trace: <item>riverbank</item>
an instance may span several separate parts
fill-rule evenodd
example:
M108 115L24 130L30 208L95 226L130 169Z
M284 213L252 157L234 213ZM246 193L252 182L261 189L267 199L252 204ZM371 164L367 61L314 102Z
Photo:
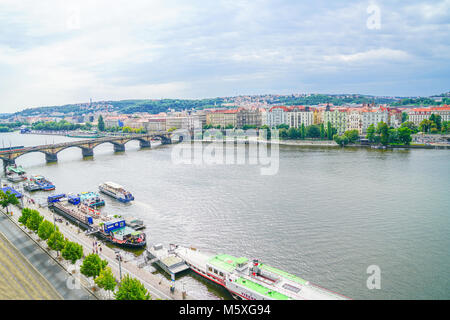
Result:
M126 260L122 262L121 268L122 276L128 274L132 277L141 281L150 293L153 299L171 300L172 299L180 300L184 299L191 300L195 298L187 295L183 298L181 290L177 287L174 293L170 293L170 281L164 281L151 273L138 267L136 260ZM88 236L75 226L69 223L57 223L60 232L69 240L82 245L85 256L93 252L93 241L102 242L93 236ZM117 279L121 278L119 265L116 259L116 251L119 249L114 247L108 247L105 243L102 247L102 251L98 253L101 258L108 261L108 265ZM85 277L80 273L81 260L77 261L73 266L70 262L63 260L57 261L69 272L76 276L81 283L89 290L93 293L94 284L92 280ZM44 218L49 221L53 221L53 213L48 208L42 207L38 204L34 204L28 201L29 198L25 194L24 207L28 207L39 211ZM57 259L55 252L48 250L44 242L40 241L37 235L28 231L29 236L35 239L48 254ZM13 215L11 218L16 224L24 230L25 228L18 223L18 219L21 215L20 208L12 208ZM106 299L108 294L97 288L96 287L95 292L99 298Z

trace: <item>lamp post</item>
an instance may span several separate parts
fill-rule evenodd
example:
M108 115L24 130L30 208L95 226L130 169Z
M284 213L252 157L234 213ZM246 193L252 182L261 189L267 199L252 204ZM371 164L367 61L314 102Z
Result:
M119 251L115 251L116 255L116 260L120 261L119 262L119 267L120 283L122 280L122 276L121 265L122 257Z

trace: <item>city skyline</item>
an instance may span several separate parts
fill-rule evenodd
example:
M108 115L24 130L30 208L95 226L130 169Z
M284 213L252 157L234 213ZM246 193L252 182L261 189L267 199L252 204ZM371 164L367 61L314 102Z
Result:
M289 1L221 2L212 4L195 1L188 4L172 1L134 2L132 7L120 2L114 6L102 0L94 4L70 2L64 3L49 1L37 4L30 2L3 1L0 7L2 13L0 43L2 113L16 112L28 107L61 105L93 100L156 99L167 98L192 99L246 95L308 93L338 94L347 92L378 96L427 96L447 92L450 87L449 72L448 28L450 0L425 2L349 1L331 4L320 1L313 5ZM370 25L372 19L378 20L379 25Z

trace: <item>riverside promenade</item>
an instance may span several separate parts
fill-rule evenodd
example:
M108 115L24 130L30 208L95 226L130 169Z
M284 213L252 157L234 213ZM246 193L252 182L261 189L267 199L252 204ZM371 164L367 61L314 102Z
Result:
M193 296L185 295L184 299L180 288L176 287L173 293L170 292L170 281L159 277L145 270L138 267L136 261L127 261L124 259L121 263L121 267L122 277L128 274L142 282L150 293L153 299L170 300L193 300ZM93 242L101 243L94 235L88 236L82 230L80 231L77 226L70 224L66 225L64 218L62 223L56 223L61 233L69 240L77 243L83 246L84 255L87 255L94 252ZM119 263L116 257L115 250L121 250L118 248L110 248L102 244L102 251L98 250L99 256L108 262L108 266L111 267L113 273L118 280L120 277ZM49 209L30 202L28 196L24 194L23 206L29 208L38 210L44 219L53 223L53 213ZM13 214L12 218L18 225L18 219L21 215L21 210L17 207L12 208ZM74 265L68 266L78 274L82 261L80 260ZM94 283L91 279L89 285L93 287ZM63 260L61 263L69 264L71 263ZM56 213L55 218L61 218ZM102 297L106 299L104 291Z

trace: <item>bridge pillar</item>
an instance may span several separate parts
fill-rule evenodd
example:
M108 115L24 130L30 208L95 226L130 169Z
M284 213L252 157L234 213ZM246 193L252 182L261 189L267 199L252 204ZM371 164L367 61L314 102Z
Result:
M123 144L116 144L115 142L114 147L114 152L124 152L125 150L125 145Z
M2 160L3 164L3 169L5 174L6 174L6 170L7 166L15 164L15 160L13 158L12 160L8 159L2 159L3 161Z
M93 157L94 153L93 152L93 148L82 148L82 154L83 158L88 157Z
M139 140L140 148L150 148L151 146L151 144L149 140L148 141L146 140Z
M46 162L49 163L57 162L58 161L57 156L57 154L55 153L45 153Z

